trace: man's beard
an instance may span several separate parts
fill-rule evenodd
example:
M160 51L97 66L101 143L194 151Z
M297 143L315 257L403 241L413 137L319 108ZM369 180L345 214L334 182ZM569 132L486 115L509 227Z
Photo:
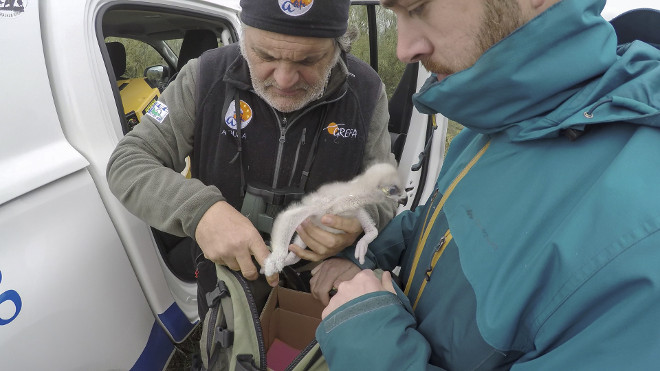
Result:
M516 0L484 0L484 15L472 48L471 59L463 62L456 60L451 63L446 63L435 61L430 57L421 59L421 63L427 70L440 75L449 75L466 69L474 65L481 56L483 54L494 45L508 36L524 24L522 12L520 6Z
M296 111L304 107L311 102L321 97L325 91L333 68L337 63L340 56L340 51L338 47L332 60L328 65L324 67L323 76L317 83L310 85L301 80L293 89L305 90L305 94L299 98L283 98L284 102L279 103L275 100L279 96L271 91L269 92L267 88L272 87L279 88L272 77L264 81L257 80L251 73L251 82L256 94L274 108L280 112L287 113ZM250 69L252 71L251 61L247 56L246 49L243 36L239 44L241 53L247 62Z
M332 68L336 62L336 58L333 63L326 67L321 79L317 83L310 85L302 80L293 87L294 90L303 90L305 93L300 97L295 97L288 98L279 96L268 87L273 87L279 89L275 80L272 77L264 81L257 80L254 76L251 75L252 85L257 95L263 99L271 106L280 112L287 113L296 111L304 107L311 102L320 98L324 93L331 74Z

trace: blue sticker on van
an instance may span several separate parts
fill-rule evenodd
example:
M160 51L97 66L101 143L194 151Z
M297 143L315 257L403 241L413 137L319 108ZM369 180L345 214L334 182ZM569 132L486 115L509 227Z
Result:
M4 303L9 301L13 303L15 308L12 316L8 318L4 318L0 317L0 326L6 325L10 323L17 318L21 310L22 306L22 302L20 296L17 292L13 290L9 290L2 292L2 289L0 289L0 305L4 304ZM2 275L0 271L0 284L2 280Z

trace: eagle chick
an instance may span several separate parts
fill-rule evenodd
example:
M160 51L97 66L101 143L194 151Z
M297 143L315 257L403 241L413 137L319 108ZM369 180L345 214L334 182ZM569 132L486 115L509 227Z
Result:
M364 236L356 243L355 257L363 265L368 245L378 234L377 226L363 207L388 201L397 202L403 204L407 203L407 196L397 172L396 167L388 163L379 163L371 166L363 173L349 181L328 183L317 190L303 197L301 201L290 205L278 215L274 222L271 234L271 253L264 262L263 272L268 276L281 271L284 266L293 264L300 260L298 256L288 250L289 244L295 233L296 228L308 217L316 225L332 233L344 233L343 231L331 228L321 224L320 218L326 214L331 214L346 217L357 217L364 231ZM297 234L293 243L303 248L307 247Z

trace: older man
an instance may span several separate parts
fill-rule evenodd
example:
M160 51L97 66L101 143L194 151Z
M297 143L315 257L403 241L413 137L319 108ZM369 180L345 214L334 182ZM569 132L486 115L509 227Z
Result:
M381 0L397 14L399 34L398 55L405 62L420 61L434 73L414 99L418 109L428 113L440 112L467 127L452 143L432 197L414 213L402 213L387 226L370 246L367 268L391 269L401 265L402 290L396 290L386 272L380 280L373 273L336 258L328 261L315 270L315 285L338 286L338 292L330 301L316 335L331 369L344 370L476 370L504 369L531 370L642 370L658 368L660 345L660 178L660 50L640 41L617 48L617 38L610 24L600 16L606 0Z
M264 200L264 210L249 210L244 214L272 216L288 201L329 181L350 179L373 162L393 161L387 127L387 100L382 82L369 66L346 53L349 0L316 0L293 6L281 6L279 1L241 0L243 31L240 43L212 50L187 64L140 125L121 140L111 157L107 172L111 189L130 211L160 230L193 238L201 249L197 257L200 317L207 311L205 293L212 290L216 283L214 262L224 264L254 281L259 275L252 256L260 265L269 253L261 232L268 232L268 226L258 228L238 210L252 207L243 203L246 198ZM316 260L332 255L352 244L362 231L357 219L326 215L322 223L347 233L333 234L303 222L298 232L310 249L305 251L292 247L303 259ZM393 217L394 205L383 205L370 211L381 227ZM177 173L184 167L184 159L190 154L192 179L186 179ZM270 284L275 285L279 277L269 277Z

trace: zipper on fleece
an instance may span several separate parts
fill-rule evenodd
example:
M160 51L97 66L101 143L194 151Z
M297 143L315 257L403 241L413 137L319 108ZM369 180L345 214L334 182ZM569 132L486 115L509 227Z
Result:
M288 186L292 186L294 175L296 171L297 165L298 167L298 162L301 149L306 143L306 127L304 127L302 133L301 137L298 143L294 160L290 177L288 184Z
M278 127L280 130L280 134L273 179L272 187L277 188L282 160L284 148L284 144L286 141L286 134L288 129L302 117L312 110L323 105L327 105L335 102L343 98L346 94L346 91L338 97L332 100L321 102L307 108L299 115L289 122L287 120L285 116L281 121L278 112L272 107L270 107L277 121Z

